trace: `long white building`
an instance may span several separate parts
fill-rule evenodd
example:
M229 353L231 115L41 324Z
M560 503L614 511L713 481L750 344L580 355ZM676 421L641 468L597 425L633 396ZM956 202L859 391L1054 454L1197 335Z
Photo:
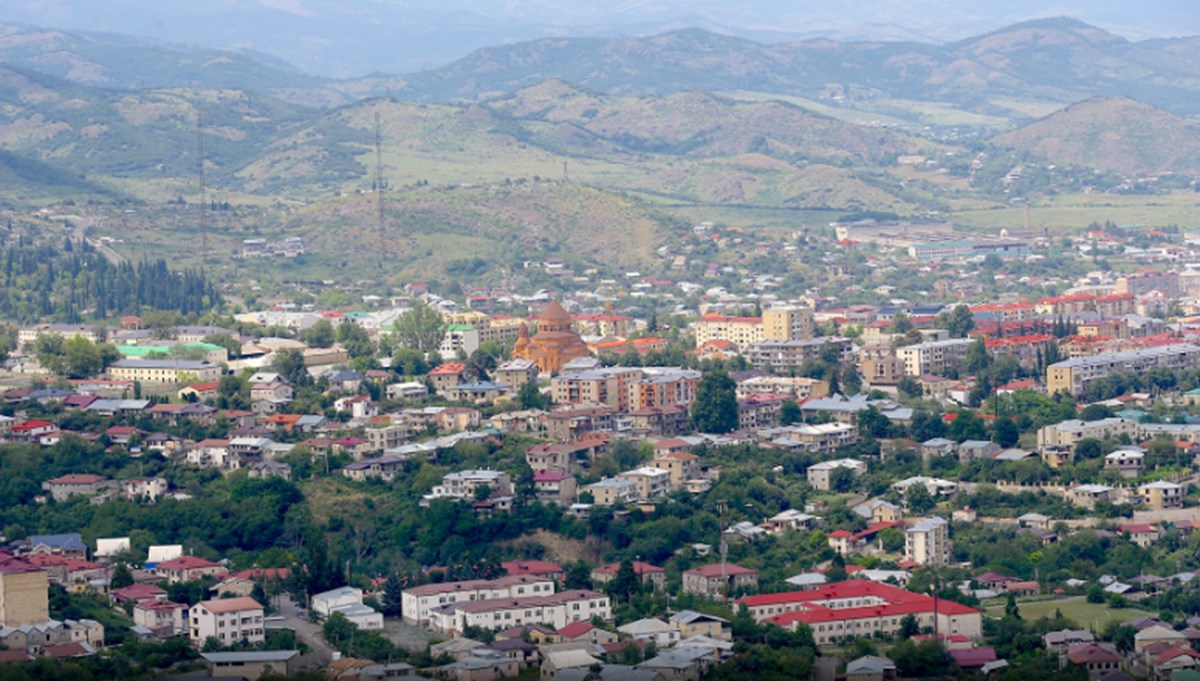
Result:
M612 616L610 598L603 593L587 590L570 590L564 592L520 598L505 598L456 602L433 608L429 613L429 628L440 633L459 635L469 626L480 627L491 630L534 624L540 624L559 629L573 622L591 620L596 617L609 621Z
M514 575L491 580L470 580L427 584L404 590L402 594L402 605L403 619L410 624L424 626L429 624L431 610L453 603L505 599L515 599L553 594L555 590L555 583L552 579L523 575Z

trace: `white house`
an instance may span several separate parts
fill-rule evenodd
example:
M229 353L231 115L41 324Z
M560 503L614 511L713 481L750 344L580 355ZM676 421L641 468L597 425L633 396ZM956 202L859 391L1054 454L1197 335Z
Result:
M311 599L311 607L313 611L326 618L335 613L340 613L361 629L368 630L378 630L383 628L383 615L372 608L363 604L363 590L353 587L345 586L315 595Z

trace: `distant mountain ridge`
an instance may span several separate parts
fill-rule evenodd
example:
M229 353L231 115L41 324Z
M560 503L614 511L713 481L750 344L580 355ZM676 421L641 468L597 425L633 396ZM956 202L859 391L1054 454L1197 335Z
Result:
M693 90L716 92L748 91L817 99L835 106L851 106L883 97L950 103L968 112L1021 119L993 102L998 97L1062 105L1101 95L1130 97L1183 116L1200 116L1200 37L1132 41L1070 18L1024 22L948 45L898 41L842 42L826 39L766 44L692 27L647 37L549 38L481 49L442 67L412 74L379 74L342 81L307 75L278 60L245 50L220 50L105 34L56 31L0 23L0 61L78 82L116 88L199 87L248 89L307 106L339 106L368 97L389 96L428 102L482 102L555 77L607 94L660 95Z

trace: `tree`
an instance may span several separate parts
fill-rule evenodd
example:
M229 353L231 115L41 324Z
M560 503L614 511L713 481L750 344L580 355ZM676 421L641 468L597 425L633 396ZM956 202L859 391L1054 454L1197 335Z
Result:
M404 588L403 583L394 575L387 579L384 585L381 607L382 614L387 617L399 617L402 613L402 596Z
M564 582L564 588L569 589L592 589L590 571L586 563L580 560L575 562L567 571Z
M1005 616L1020 619L1020 614L1018 605L1016 601L1015 595L1013 592L1009 592L1007 596L1005 607Z
M778 417L780 425L790 425L802 421L802 411L798 403L789 399L781 405Z
M360 325L349 322L343 322L337 328L336 339L346 350L348 355L353 359L371 357L375 352L375 347L366 330Z
M1094 421L1112 417L1114 416L1113 411L1108 407L1102 404L1090 404L1081 410L1079 418L1084 421Z
M981 336L975 340L968 348L962 363L963 369L969 373L978 374L984 371L991 365L992 359L986 348L984 340Z
M900 380L897 386L898 391L907 398L914 399L923 396L923 389L919 382L915 377L910 376L906 376Z
M114 567L110 581L109 589L117 589L130 586L134 583L134 579L128 566L124 563L119 563Z
M853 487L856 481L856 477L851 469L843 466L839 466L830 473L830 490L837 493L845 493L850 491Z
M895 528L888 528L878 533L878 539L884 551L891 553L899 552L903 550L905 543L905 537L903 532Z
M69 378L88 378L99 374L110 364L119 359L120 355L113 346L105 344L97 345L85 338L77 336L68 340L64 343L61 369L63 374Z
M333 612L326 620L322 627L322 636L332 645L336 648L345 641L349 641L357 632L357 626L353 623L341 612Z
M536 381L527 381L521 385L518 391L518 401L522 409L545 409L549 407L549 397L542 394Z
M1099 458L1103 453L1102 445L1100 441L1093 438L1083 438L1076 443L1075 450L1075 455L1078 460L1085 460Z
M440 314L435 310L423 302L418 302L413 308L400 316L393 325L393 337L398 347L415 349L425 355L435 352L440 345L444 334L444 325Z
M910 426L910 433L913 439L922 442L945 436L947 432L946 424L939 414L935 414L922 410L914 410Z
M336 332L331 322L326 319L322 319L310 327L301 331L299 335L299 339L311 347L320 348L328 348L332 346L336 339Z
M691 410L692 427L701 432L712 433L726 433L737 429L739 422L735 383L724 371L707 372L699 382Z
M902 640L908 640L920 633L920 626L915 616L911 613L904 616L900 622L899 638Z
M273 371L280 374L289 383L296 388L310 385L312 380L304 361L303 353L298 348L285 348L275 351L271 367Z
M893 317L887 329L888 333L895 334L904 334L914 329L914 325L905 312L898 312Z
M986 439L987 435L985 425L982 419L972 411L959 411L948 427L948 437L960 443L967 440L979 440Z
M860 433L877 438L886 438L890 436L891 428L891 421L873 406L866 409L859 411L857 415L858 427Z
M634 569L632 561L627 559L621 562L614 577L606 586L606 592L616 600L628 602L635 595L641 591L641 582Z
M935 327L947 330L952 338L965 338L970 331L974 329L974 323L972 315L968 306L959 304L950 311L942 311L935 319Z
M917 514L923 514L933 509L937 502L930 493L924 484L918 483L908 485L904 493L905 500L910 510Z
M1009 418L1003 417L995 420L993 424L993 435L997 443L1002 447L1007 448L1015 446L1019 439L1019 431L1017 425Z

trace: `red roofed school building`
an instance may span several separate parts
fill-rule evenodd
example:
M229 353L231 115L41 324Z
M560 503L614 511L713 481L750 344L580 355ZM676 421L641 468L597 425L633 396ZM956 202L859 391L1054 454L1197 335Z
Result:
M982 617L979 611L955 602L915 593L885 584L859 580L850 580L822 586L811 590L749 596L738 600L737 604L744 604L757 621L767 621L791 630L800 622L810 626L817 645L831 645L845 638L869 637L877 633L889 636L899 633L902 619L912 613L921 627L933 627L936 607L937 632L947 635L962 635L974 638L982 637Z

